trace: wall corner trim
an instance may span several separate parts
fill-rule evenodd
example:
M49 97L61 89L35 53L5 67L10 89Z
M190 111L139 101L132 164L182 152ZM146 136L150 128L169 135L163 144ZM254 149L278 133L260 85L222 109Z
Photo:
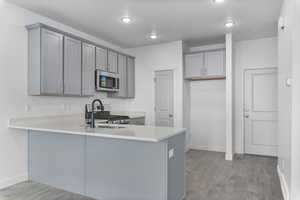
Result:
M225 159L228 160L233 160L233 110L233 72L232 63L233 55L232 57L233 49L233 42L232 35L233 34L230 33L226 34L226 154Z
M290 200L290 198L288 186L284 175L281 170L279 165L277 165L277 171L280 181L281 189L283 194L284 200Z
M15 177L10 177L0 180L0 189L4 189L5 188L16 184L19 183L26 181L28 181L28 175L26 174L20 174L22 175L13 176Z
M233 161L233 154L229 153L226 153L225 158L225 160L229 161Z

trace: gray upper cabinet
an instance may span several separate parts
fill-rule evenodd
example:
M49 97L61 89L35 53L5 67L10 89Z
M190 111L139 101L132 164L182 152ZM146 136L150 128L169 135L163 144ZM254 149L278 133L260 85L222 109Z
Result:
M130 98L135 98L135 59L131 57L127 57L127 97Z
M40 23L26 26L28 33L28 94L33 95L74 96L94 96L95 92L95 68L113 73L121 73L121 79L122 83L120 85L121 90L119 95L115 97L128 97L128 93L132 97L132 89L128 92L127 84L131 85L135 83L128 82L128 76L133 77L127 73L132 73L132 69L127 69L128 62L126 55L120 56L120 65L118 62L119 53L113 50L108 50L108 48L102 47L92 42L69 33L64 32L53 27Z
M79 96L81 95L81 41L65 36L64 39L64 95Z
M42 28L41 39L41 73L42 77L41 82L41 88L42 94L53 95L63 95L63 35Z
M204 69L204 53L197 53L193 54L189 54L185 56L185 77L191 78L196 77L200 77L201 75L201 70L203 73Z
M43 28L37 27L28 27L29 35L29 54L28 83L28 93L31 95L63 95L63 35Z
M118 53L110 50L108 52L108 72L115 73L119 72L118 71Z
M51 95L63 95L63 35L46 29L42 29L41 38L41 77L42 75L41 82L41 88L42 94Z
M118 54L118 72L120 75L120 88L119 92L111 93L108 94L108 97L117 98L135 98L135 62L134 58L130 57L120 54Z
M107 52L108 54L107 49L98 47L96 47L96 68L100 69L104 71L107 71L108 60L107 57L108 57Z
M126 56L119 54L118 57L118 68L120 76L120 91L118 92L118 96L121 97L127 97L127 60Z
M83 43L82 46L82 96L93 96L95 93L95 46L85 43Z
M121 98L126 98L127 96L127 59L125 55L119 54L118 55L118 70L120 77L119 85L120 87L118 92L111 93L110 92L108 96L110 97Z
M205 52L206 70L206 76L211 77L225 76L225 53L223 50L220 50L216 51Z
M221 78L225 78L226 74L225 63L225 52L222 48L221 50L217 50L201 52L198 53L188 54L185 57L185 78L188 79L202 79Z

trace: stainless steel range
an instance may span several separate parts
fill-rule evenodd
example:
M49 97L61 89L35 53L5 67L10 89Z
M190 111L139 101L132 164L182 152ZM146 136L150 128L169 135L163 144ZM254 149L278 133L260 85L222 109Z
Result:
M92 106L89 104L88 103L85 107L85 115L86 123L89 124L93 123L93 121L97 123L112 124L129 124L130 122L130 118L129 116L119 115L111 115L109 111L104 111L104 108L102 103L100 100L101 104L102 105L94 107L94 111ZM95 100L92 102L98 101L99 103L99 100Z

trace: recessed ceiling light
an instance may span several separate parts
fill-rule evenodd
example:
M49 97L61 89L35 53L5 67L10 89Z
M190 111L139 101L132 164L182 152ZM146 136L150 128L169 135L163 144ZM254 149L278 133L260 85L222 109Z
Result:
M229 20L225 23L225 27L230 28L231 28L235 26L235 22L233 20Z
M150 39L154 40L158 38L157 34L156 33L152 33L149 37L150 37Z
M226 0L212 0L213 2L214 3L218 3L216 4L222 3L226 2L224 1Z
M132 21L130 17L124 17L120 20L122 20L122 22L128 24L132 22L130 21Z

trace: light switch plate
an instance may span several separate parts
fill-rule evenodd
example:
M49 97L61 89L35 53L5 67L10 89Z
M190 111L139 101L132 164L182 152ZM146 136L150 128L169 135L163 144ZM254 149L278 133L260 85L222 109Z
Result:
M286 85L287 87L291 87L292 85L292 79L291 78L287 78L286 81Z
M279 19L278 24L279 29L284 30L286 25L285 22L285 18L281 16Z
M172 158L175 157L175 153L173 148L171 149L170 149L168 153L169 157L170 160Z

